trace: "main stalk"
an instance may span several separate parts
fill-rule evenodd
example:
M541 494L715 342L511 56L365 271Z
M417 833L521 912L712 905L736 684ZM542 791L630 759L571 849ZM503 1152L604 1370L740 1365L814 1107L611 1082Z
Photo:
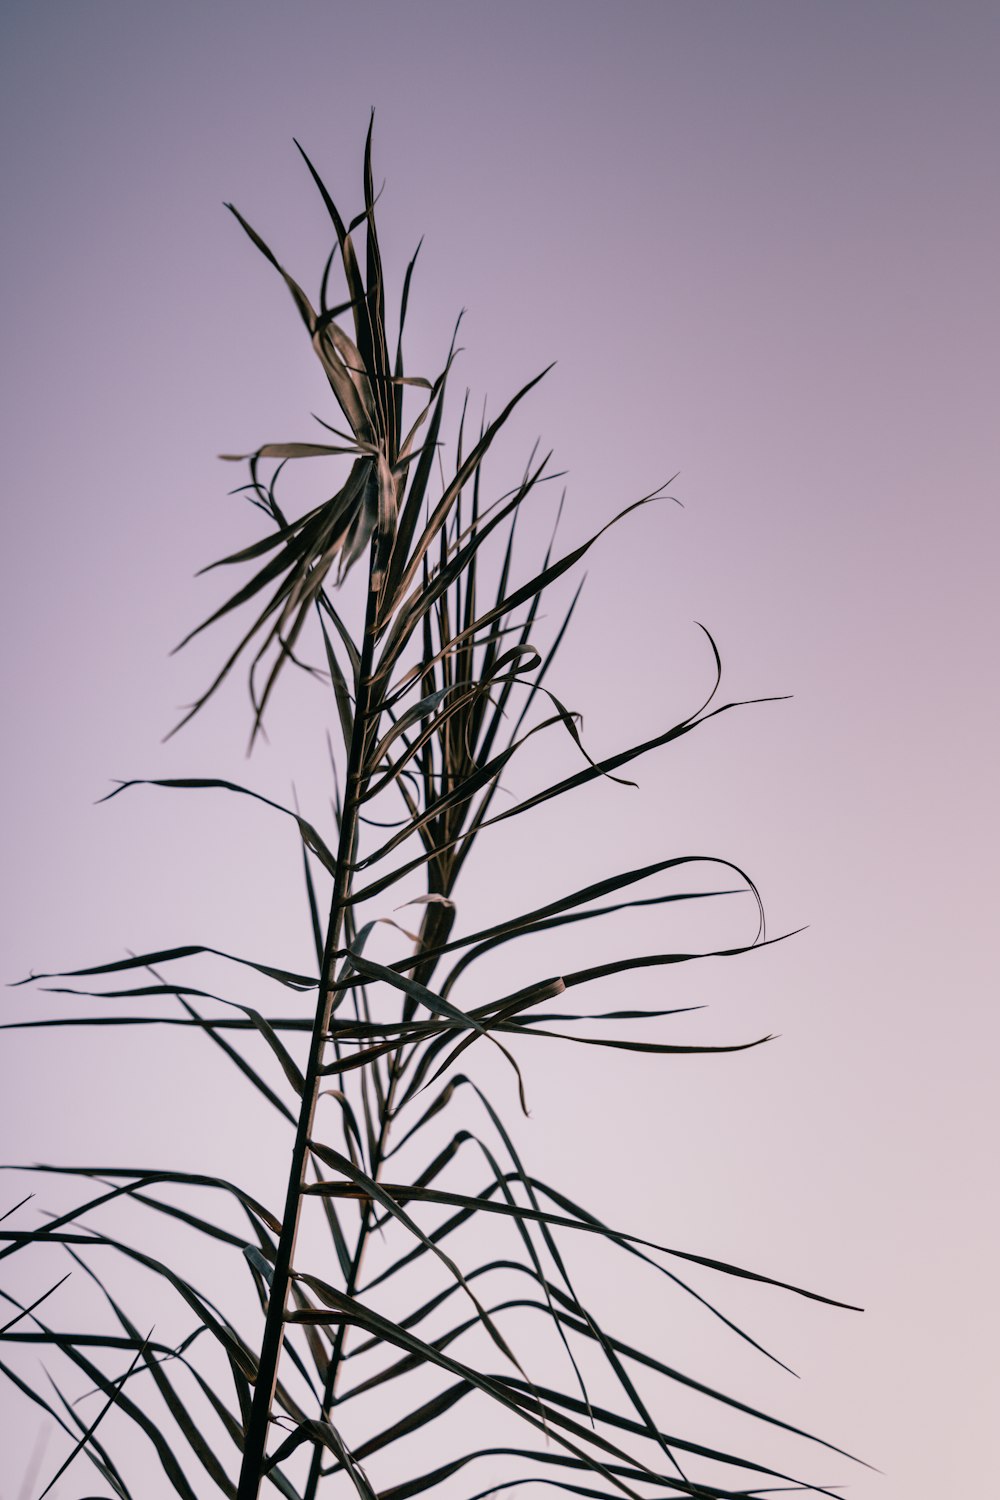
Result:
M373 539L369 562L369 589L336 866L317 1003L299 1116L290 1163L284 1211L271 1284L250 1417L247 1432L236 1500L257 1500L265 1459L270 1420L284 1337L286 1309L314 1117L333 1000L334 955L338 951L351 884L351 869L356 852L366 744L374 697L372 677L377 591L371 578L378 539Z

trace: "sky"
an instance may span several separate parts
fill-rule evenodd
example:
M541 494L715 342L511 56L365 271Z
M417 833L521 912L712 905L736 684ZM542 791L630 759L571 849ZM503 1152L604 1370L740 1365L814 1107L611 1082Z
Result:
M855 1500L979 1493L991 1468L997 1396L996 840L997 297L1000 227L995 168L1000 12L988 3L543 3L70 5L7 2L0 20L4 279L0 291L4 429L2 931L5 979L189 940L278 955L303 944L296 866L281 831L229 805L178 806L152 791L95 806L117 777L209 774L249 779L267 793L323 796L323 718L292 695L248 765L246 699L236 686L174 740L160 741L216 661L220 640L167 654L221 596L195 570L254 536L216 454L309 435L322 390L287 294L221 205L231 200L312 285L327 251L323 214L292 142L298 137L352 212L359 206L363 139L373 107L382 246L394 286L423 235L408 327L411 368L438 369L463 307L461 381L492 408L554 359L496 465L514 477L537 436L566 472L565 546L673 476L669 501L632 515L597 546L558 678L596 753L643 737L692 707L712 667L699 621L720 645L726 697L792 696L730 714L641 766L640 791L600 786L582 807L541 818L526 847L505 834L470 878L468 914L520 907L613 868L683 853L717 854L749 869L764 895L771 934L805 929L765 953L693 967L669 994L712 1006L686 1033L712 1042L778 1034L755 1052L715 1058L628 1058L602 1071L575 1051L526 1064L533 1113L518 1135L537 1167L586 1202L615 1195L629 1228L863 1304L863 1316L726 1287L731 1306L802 1376L798 1382L685 1325L692 1360L879 1468L836 1473ZM8 1032L0 1052L0 1156L15 1163L109 1158L198 1160L253 1145L257 1117L186 1044ZM42 1423L6 1389L0 1401L7 1467L0 1498L14 1500ZM638 1330L657 1313L629 1283L610 1292L620 1326ZM7 991L7 1017L56 1013L53 997Z

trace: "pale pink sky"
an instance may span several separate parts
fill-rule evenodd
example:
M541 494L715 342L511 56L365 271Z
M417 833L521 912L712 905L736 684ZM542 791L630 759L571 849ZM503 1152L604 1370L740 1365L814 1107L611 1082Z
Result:
M763 890L773 932L809 925L792 943L690 975L670 993L713 1003L696 1034L717 1041L780 1032L773 1046L730 1059L624 1060L606 1076L569 1051L555 1079L528 1060L535 1115L519 1134L537 1170L593 1204L612 1187L631 1228L864 1303L863 1318L728 1289L729 1305L804 1376L797 1384L711 1341L701 1371L866 1457L887 1475L837 1471L854 1500L988 1493L997 1407L997 795L997 145L1000 12L991 4L464 4L8 4L2 14L4 548L3 978L190 939L289 959L303 939L297 884L283 906L271 869L298 878L285 841L241 807L166 804L154 794L92 806L119 775L231 774L278 793L319 784L320 722L304 752L286 722L246 768L244 697L235 690L168 746L158 740L202 684L221 641L169 660L165 653L218 596L194 569L251 536L214 454L307 435L320 390L288 297L220 205L230 198L310 281L327 248L323 218L291 142L299 136L353 213L368 109L374 104L383 247L394 283L424 233L410 327L411 365L438 367L458 308L467 307L461 377L494 404L555 358L515 431L514 468L538 433L568 473L567 543L674 473L683 506L642 511L593 552L577 629L558 674L561 696L584 712L592 751L655 732L696 693L703 657L694 619L710 626L724 656L728 696L792 692L793 701L729 716L641 768L642 795L604 787L537 826L550 859L511 891L502 838L478 869L467 909L514 909L590 876L676 853L719 853L748 867ZM194 1160L237 1144L243 1092L221 1102L200 1055L177 1116L185 1045L9 1035L0 1049L0 1156L9 1162L116 1156L111 1098L122 1098L131 1158ZM2 1500L12 1500L39 1422L1 1390ZM649 1316L626 1287L614 1315L627 1335ZM49 1003L8 991L9 1017Z

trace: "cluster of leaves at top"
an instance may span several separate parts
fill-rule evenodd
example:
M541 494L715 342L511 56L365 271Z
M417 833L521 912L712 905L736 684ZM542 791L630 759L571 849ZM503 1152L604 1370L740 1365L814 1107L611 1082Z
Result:
M549 1012L544 1003L617 974L686 962L700 955L656 951L540 978L511 992L459 1004L455 989L478 959L513 940L634 908L703 899L718 891L634 892L653 877L713 864L760 902L749 879L728 862L676 857L620 873L455 938L455 883L480 834L688 734L734 704L712 707L721 669L714 645L715 689L701 710L652 738L595 763L582 747L577 721L544 683L573 610L572 605L543 656L531 641L542 598L597 539L553 557L523 584L512 579L512 544L519 511L549 471L533 454L519 485L487 503L482 466L493 441L534 379L469 441L464 410L451 473L444 473L441 432L447 380L456 346L434 382L406 376L400 342L390 359L368 135L362 213L346 224L308 158L336 235L322 278L319 311L235 208L236 219L287 284L348 429L328 428L334 443L271 443L249 456L248 497L271 524L264 538L221 560L253 574L200 628L248 606L254 618L193 714L247 653L254 736L284 666L303 667L296 651L308 624L325 651L326 673L342 741L333 840L289 808L300 835L317 968L312 976L240 958L279 988L316 998L312 1017L265 1016L244 1003L205 1013L195 1002L219 999L159 971L215 949L176 947L53 977L115 986L74 992L180 1003L178 1021L208 1035L294 1130L284 1205L267 1208L234 1182L184 1172L63 1168L98 1184L98 1195L33 1229L5 1214L0 1257L54 1243L96 1280L93 1251L110 1249L161 1277L195 1317L194 1331L176 1347L155 1342L106 1291L116 1324L112 1334L59 1333L38 1310L54 1287L26 1306L12 1298L2 1340L55 1346L105 1399L89 1421L56 1385L46 1394L4 1362L0 1370L72 1438L68 1463L85 1455L118 1497L134 1494L105 1444L101 1421L112 1407L135 1421L152 1444L167 1481L183 1500L204 1493L205 1476L226 1496L254 1500L265 1480L289 1500L313 1500L335 1475L369 1500L411 1500L495 1455L508 1455L514 1473L482 1494L531 1481L583 1496L745 1495L800 1482L741 1456L663 1432L634 1380L636 1366L781 1429L797 1431L614 1337L579 1299L564 1258L565 1241L585 1233L646 1264L710 1307L677 1273L682 1261L765 1282L770 1278L631 1236L530 1175L487 1092L455 1066L478 1040L497 1046L516 1073L519 1046L579 1021L598 1022L598 1032L566 1039L662 1054L720 1050L602 1034L602 1027L671 1011ZM94 1227L95 1210L125 1198L229 1247L255 1282L262 1322L251 1338L172 1266ZM432 1467L376 1491L366 1463L471 1397L498 1406L524 1427L523 1444L446 1449L455 1427L442 1426ZM569 734L577 769L512 805L495 802L503 771L529 738L548 729ZM445 1112L460 1090L480 1108L486 1134L460 1129L411 1181L387 1179L387 1160ZM423 880L421 925L406 956L384 964L371 957L372 901ZM533 1382L505 1328L505 1313L542 1313L567 1363L568 1391ZM352 460L342 487L297 519L288 519L276 497L276 481L289 460ZM357 1430L351 1399L379 1387L386 1397L413 1370L424 1380L419 1402L373 1434ZM245 1213L251 1239L156 1194L161 1184L225 1191ZM449 1251L451 1234L485 1214L511 1239L498 1255L464 1272ZM425 1279L407 1316L388 1312L375 1289L417 1264L441 1278L431 1294ZM315 1197L324 1212L329 1251L313 1269L295 1256L303 1205ZM353 631L330 597L337 583L368 558L364 624ZM445 1185L461 1150L478 1152L487 1178L478 1194ZM582 1370L588 1348L618 1389L618 1405L592 1402ZM280 1063L282 1083L274 1088L236 1044L253 1032ZM378 1231L397 1236L396 1258L364 1285L365 1250ZM200 1372L192 1342L221 1349L232 1377L228 1392ZM319 1137L315 1110L321 1093L335 1100L340 1135ZM346 300L330 305L330 275L338 261L346 279ZM256 796L231 782L192 779L156 785L216 787ZM458 1302L464 1315L441 1333L433 1316ZM402 419L407 390L420 402L410 427ZM282 1036L309 1041L304 1066ZM26 1024L103 1025L76 1016ZM414 262L402 283L401 339ZM342 1387L356 1360L375 1368ZM153 1419L152 1387L169 1415ZM488 595L482 566L495 547Z

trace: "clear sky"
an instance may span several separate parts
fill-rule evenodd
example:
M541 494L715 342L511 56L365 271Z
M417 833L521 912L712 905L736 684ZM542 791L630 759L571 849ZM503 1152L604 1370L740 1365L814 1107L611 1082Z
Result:
M289 848L240 808L165 807L152 795L93 807L114 776L233 774L279 794L317 779L323 742L302 751L287 719L245 766L246 700L235 690L167 746L159 738L202 684L221 643L168 659L166 652L219 595L194 569L253 536L214 454L308 435L320 388L288 297L221 205L231 198L310 284L327 249L323 217L291 141L298 136L353 213L367 116L374 105L383 246L394 282L423 234L410 333L411 366L437 369L464 306L462 378L494 404L555 358L516 429L512 471L538 433L568 473L566 543L673 474L682 506L648 507L595 550L560 693L584 714L591 749L608 751L689 707L708 666L695 619L709 625L724 654L727 697L790 692L792 701L730 715L642 768L640 794L600 787L586 809L542 824L536 867L513 894L502 839L469 894L470 910L508 909L612 867L690 852L721 854L749 868L763 890L772 932L808 928L779 948L684 976L676 1003L712 1002L689 1034L719 1041L780 1032L769 1048L724 1059L628 1059L602 1077L573 1051L530 1079L534 1118L520 1133L533 1163L590 1203L613 1191L630 1229L800 1281L867 1307L863 1318L727 1289L730 1303L804 1378L798 1384L710 1342L702 1368L883 1468L847 1474L855 1500L987 1494L997 1411L997 741L998 98L1000 9L989 3L538 4L5 3L0 21L3 402L3 977L190 939L277 955L303 940ZM239 1143L241 1094L219 1097L180 1047L117 1040L109 1049L9 1033L0 1050L0 1127L5 1161L117 1155L115 1120L127 1123L129 1157L194 1159ZM39 1423L3 1390L3 1500L12 1500ZM616 1316L626 1330L650 1314L623 1289ZM8 1014L52 1003L15 993Z

